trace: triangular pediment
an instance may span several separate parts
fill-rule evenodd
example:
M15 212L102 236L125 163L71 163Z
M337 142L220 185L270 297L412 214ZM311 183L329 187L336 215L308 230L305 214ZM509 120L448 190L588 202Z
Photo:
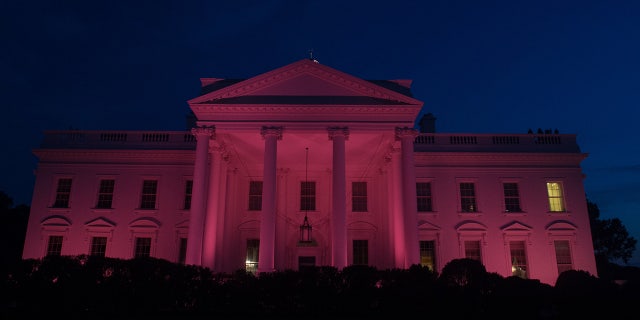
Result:
M234 81L222 86L222 79L207 79L202 81L203 85L215 87L215 89L189 101L189 105L202 104L335 104L358 105L422 105L422 102L410 97L409 80L370 81L358 78L308 59L304 59L288 65L243 81Z
M107 219L102 217L98 217L85 223L85 227L109 228L113 228L117 225L115 223Z
M440 229L441 228L435 225L430 222L421 220L421 221L418 222L418 229L421 231L439 231Z
M517 221L514 221L506 225L501 228L503 232L528 232L532 230L532 228Z

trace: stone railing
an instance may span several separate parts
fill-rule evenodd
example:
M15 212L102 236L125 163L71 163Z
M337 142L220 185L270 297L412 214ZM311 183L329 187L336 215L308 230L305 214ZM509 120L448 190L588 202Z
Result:
M76 148L113 149L195 149L196 142L195 138L190 131L91 131L67 130L65 131L45 131L43 140L40 147L47 149L72 149Z
M414 150L417 151L427 152L431 151L436 152L544 152L562 152L577 153L581 152L576 140L576 135L564 134L481 134L441 133L421 133L414 139Z

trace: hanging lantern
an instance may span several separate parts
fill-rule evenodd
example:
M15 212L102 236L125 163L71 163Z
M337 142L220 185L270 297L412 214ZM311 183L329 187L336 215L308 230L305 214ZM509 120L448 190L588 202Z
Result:
M306 214L302 225L300 225L300 240L298 240L302 243L311 243L312 241L312 227L309 222L307 217Z

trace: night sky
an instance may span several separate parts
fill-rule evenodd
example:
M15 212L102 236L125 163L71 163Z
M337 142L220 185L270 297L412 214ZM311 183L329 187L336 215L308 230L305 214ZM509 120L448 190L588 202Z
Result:
M363 79L413 79L413 96L424 102L424 111L435 114L437 132L458 133L525 133L530 129L558 129L560 133L576 134L581 150L589 156L582 162L587 198L599 205L602 219L619 218L633 237L640 241L640 128L640 1L370 1L37 1L8 1L0 3L0 95L2 99L0 189L14 199L14 204L30 204L37 160L31 150L38 147L45 130L81 129L86 130L186 130L187 100L198 97L201 77L249 78L308 57L310 49L320 63ZM632 263L640 267L640 247Z

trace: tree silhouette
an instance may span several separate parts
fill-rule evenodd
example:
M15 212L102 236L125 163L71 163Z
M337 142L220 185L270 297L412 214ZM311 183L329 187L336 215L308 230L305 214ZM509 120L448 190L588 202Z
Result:
M618 218L606 219L604 220L600 219L600 211L596 203L587 200L588 211L590 220L593 245L596 259L600 263L611 263L621 260L626 264L632 256L636 248L637 240L630 236L626 228Z

